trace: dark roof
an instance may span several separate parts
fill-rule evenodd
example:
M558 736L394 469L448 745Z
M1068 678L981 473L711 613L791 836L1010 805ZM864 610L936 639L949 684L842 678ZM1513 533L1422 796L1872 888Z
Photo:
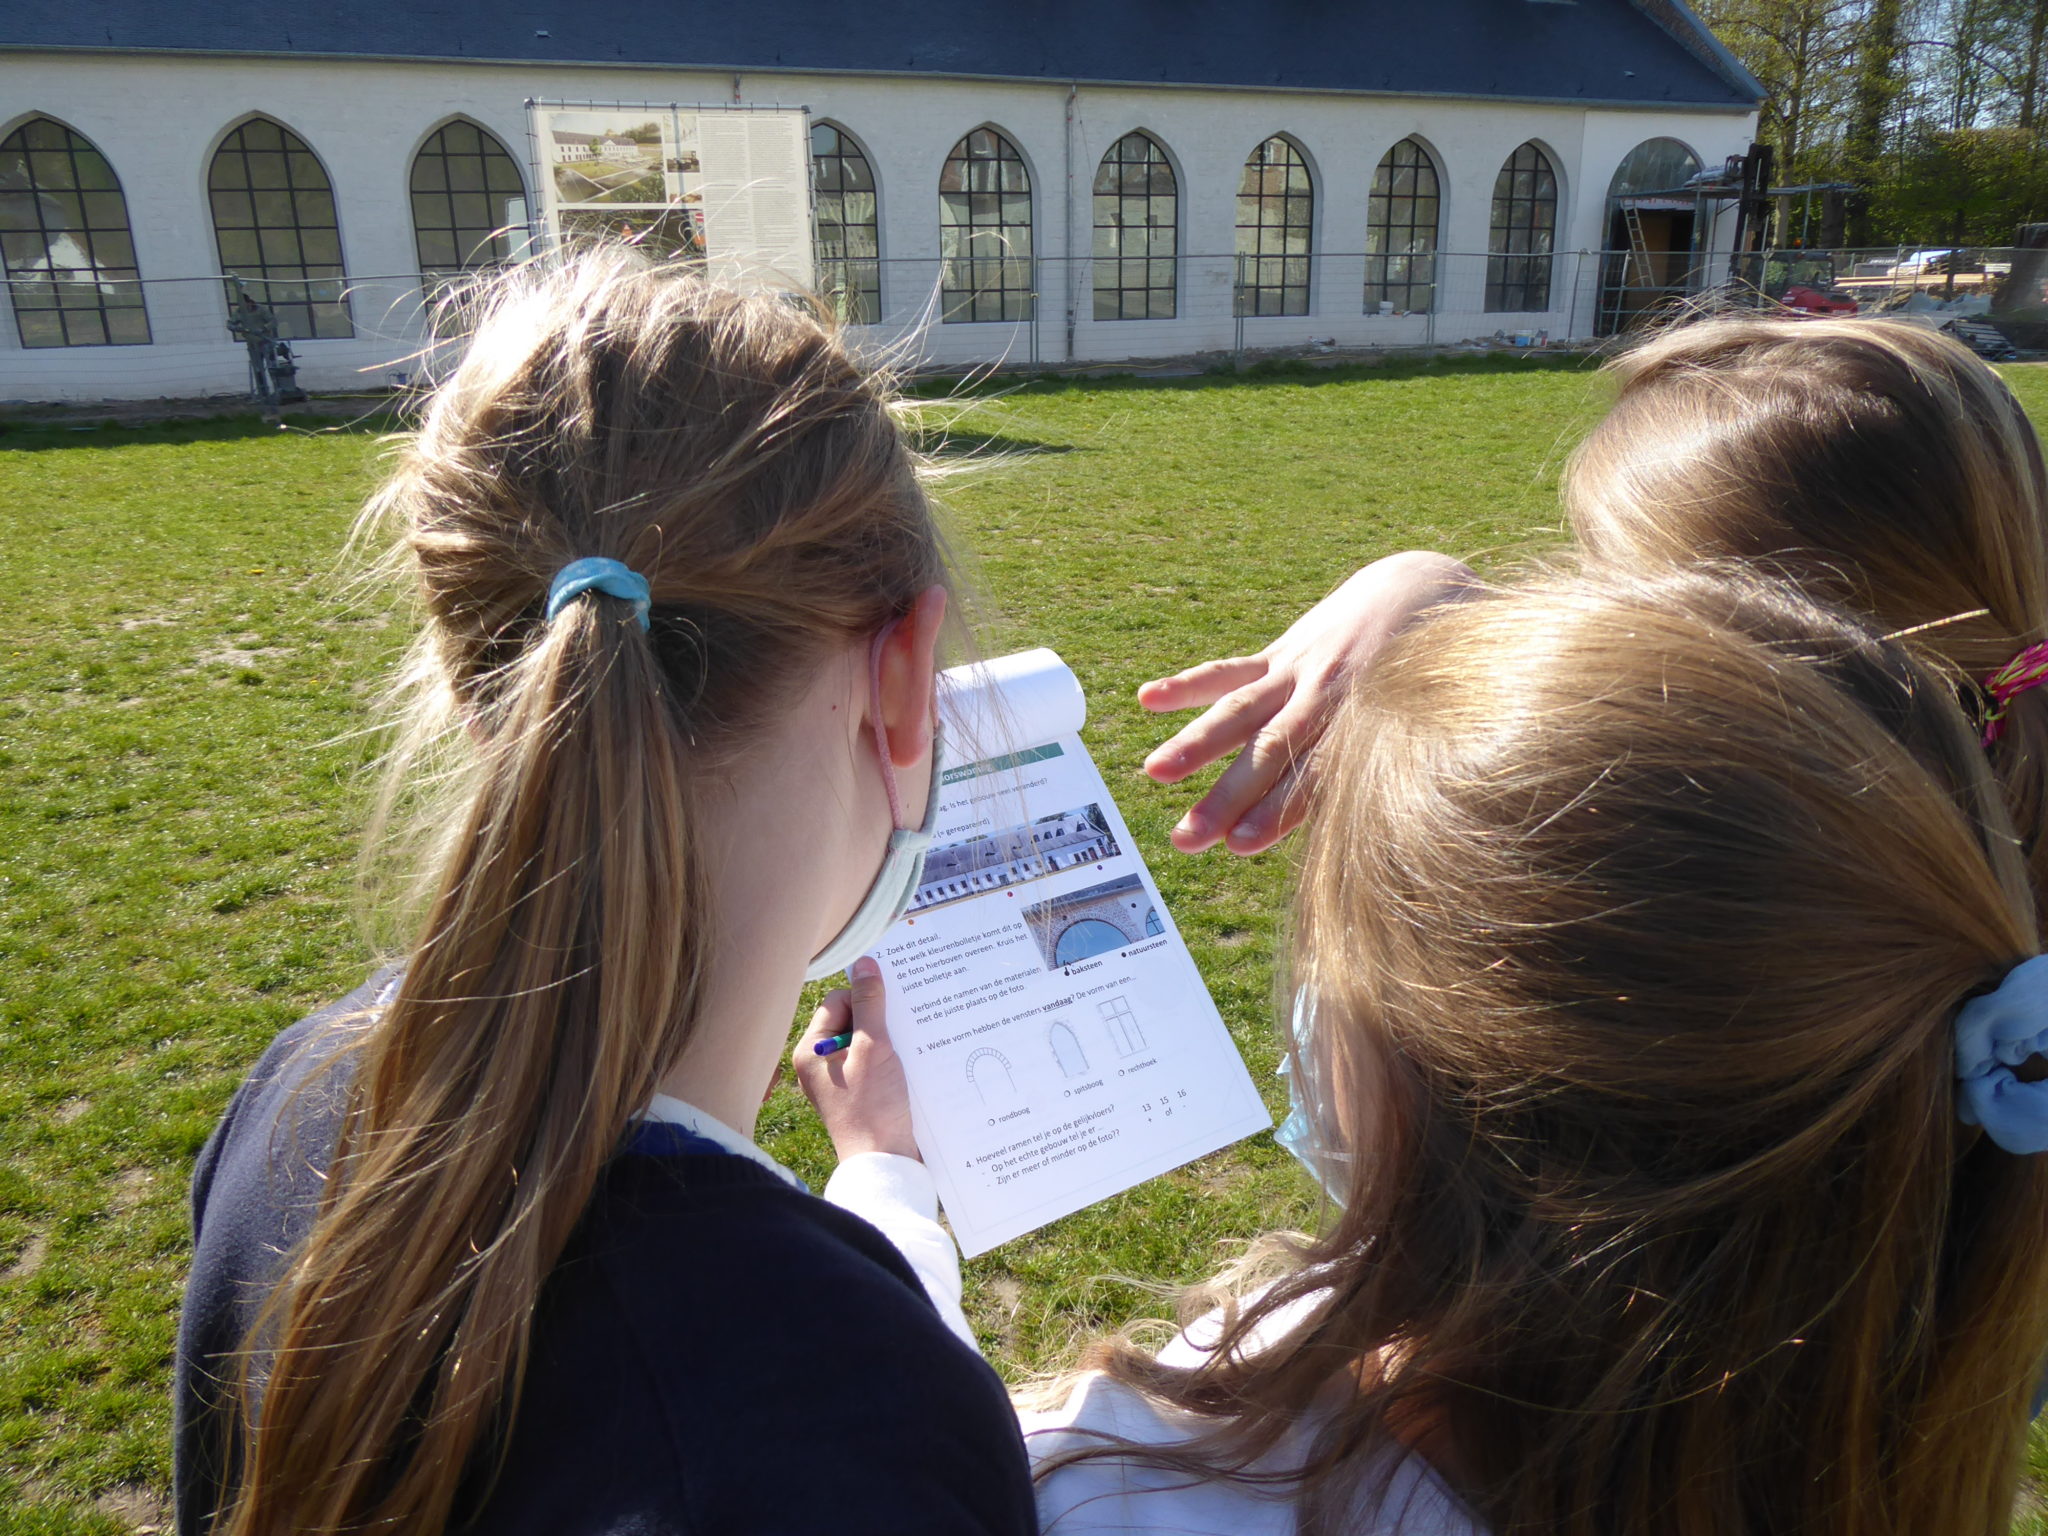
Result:
M1762 90L1678 0L1272 0L863 0L733 0L591 9L579 0L366 0L311 8L237 0L80 0L7 6L0 20L0 47L683 67L725 70L899 74L1458 96L1742 109L1756 105Z

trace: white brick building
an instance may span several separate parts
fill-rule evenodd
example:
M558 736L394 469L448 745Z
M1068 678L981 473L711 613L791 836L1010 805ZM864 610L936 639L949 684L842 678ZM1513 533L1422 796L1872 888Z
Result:
M533 178L527 99L805 105L813 116L823 277L878 340L907 337L931 363L1108 361L1327 341L1400 345L1511 331L1587 334L1596 323L1602 251L1616 245L1612 193L1745 152L1755 127L1758 87L1676 0L1446 0L1433 6L1271 4L1228 13L1178 4L843 8L815 0L767 0L714 19L659 9L606 31L565 12L557 29L477 0L421 12L376 0L322 19L212 4L198 21L128 2L16 8L0 22L0 241L14 314L0 318L0 399L109 398L238 391L245 355L227 332L227 271L273 303L313 388L381 386L419 344L419 292L432 274L515 252L497 229L529 208ZM1679 233L1709 268L1731 229L1704 206Z

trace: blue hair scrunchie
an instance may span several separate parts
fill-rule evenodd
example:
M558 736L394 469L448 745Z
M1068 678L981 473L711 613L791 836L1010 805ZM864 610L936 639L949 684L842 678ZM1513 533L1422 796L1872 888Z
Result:
M2037 955L2016 965L1993 992L1967 1000L1958 1011L1954 1028L1958 1117L1966 1124L1979 1125L2004 1151L2024 1155L2048 1152L2048 1081L2024 1082L2011 1070L2035 1054L2048 1054L2048 955Z
M584 557L571 562L557 572L551 584L545 610L545 618L551 622L563 607L586 591L594 590L631 603L642 631L650 629L651 588L646 578L618 560L605 557Z

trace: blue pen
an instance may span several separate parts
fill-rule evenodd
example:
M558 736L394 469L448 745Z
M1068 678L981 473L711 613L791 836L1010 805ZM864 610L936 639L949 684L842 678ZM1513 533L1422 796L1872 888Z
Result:
M829 1056L849 1047L852 1042L853 1036L851 1032L845 1032L830 1037L814 1044L814 1053L820 1056Z

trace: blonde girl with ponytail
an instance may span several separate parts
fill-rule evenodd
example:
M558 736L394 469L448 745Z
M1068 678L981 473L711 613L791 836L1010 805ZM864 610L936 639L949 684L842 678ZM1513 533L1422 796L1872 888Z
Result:
M1235 1536L1998 1536L2009 1528L2048 1331L2048 973L2030 881L1975 723L1924 659L1784 585L1739 569L1656 578L1609 571L1444 609L1388 642L1328 730L1311 799L1286 978L1306 1006L1291 1058L1306 1121L1303 1151L1332 1197L1322 1232L1270 1240L1189 1309L1216 1308L1157 1356L1111 1341L1028 1427L1045 1530L1057 1536L1228 1530Z
M902 1256L944 1249L874 1009L836 992L798 1049L845 1161L819 1200L750 1141L805 979L841 968L885 927L916 880L934 762L934 653L947 604L947 552L887 394L814 314L617 258L584 258L518 277L497 294L370 510L421 613L404 680L398 799L429 797L418 910L400 963L353 997L285 1031L235 1098L195 1177L196 1254L179 1341L178 1492L182 1536L338 1536L343 1533L1025 1532L1032 1523L1023 1457L999 1382L962 1337L956 1273ZM808 1042L843 1031L854 1043L827 1061Z

